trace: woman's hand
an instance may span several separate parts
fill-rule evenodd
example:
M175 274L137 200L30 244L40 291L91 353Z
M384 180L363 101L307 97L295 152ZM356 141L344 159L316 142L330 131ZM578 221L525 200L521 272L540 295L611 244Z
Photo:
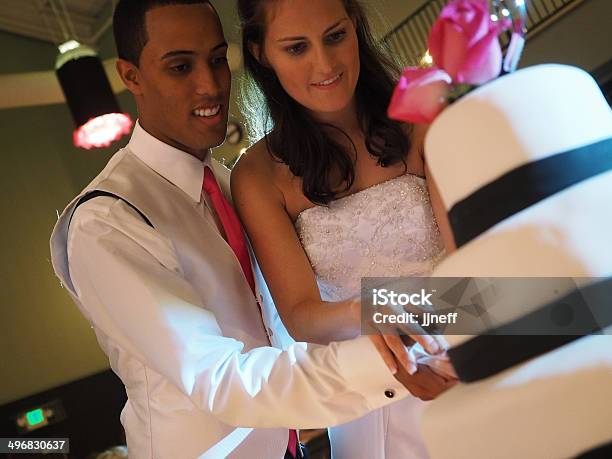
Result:
M432 355L440 355L447 351L448 345L443 337L438 335L429 335L423 329L423 333L403 335L400 337L406 346L410 346L416 343L420 344L426 352Z
M407 349L399 338L399 336L374 334L368 336L373 343L390 370L395 375L398 371L398 364L404 367L409 374L412 374L417 371L416 362L412 362Z
M362 320L369 323L362 324L362 328L377 330L381 335L388 336L398 335L399 339L403 340L405 345L409 347L418 342L428 354L435 355L443 354L447 350L448 346L443 336L429 334L418 322L402 323L384 323L376 322L373 315L369 315L361 314L361 303L360 298L355 298L351 300L353 306L359 309L357 312L351 312L351 318L359 314ZM402 306L384 305L386 306L377 306L376 312L392 315L399 315L409 311L419 316L422 311L417 309L409 310Z
M380 343L380 337L397 362L406 369L407 372L412 375L417 372L417 366L419 363L413 353L410 352L410 347L417 341L430 355L440 355L444 353L446 349L445 344L445 340L441 337L436 337L429 335L414 335L410 337L404 336L384 334L372 335L378 337L374 339ZM425 346L428 345L429 349Z

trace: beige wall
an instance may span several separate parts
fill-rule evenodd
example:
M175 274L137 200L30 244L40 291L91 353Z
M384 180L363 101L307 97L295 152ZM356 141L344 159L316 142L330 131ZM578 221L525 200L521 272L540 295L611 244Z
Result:
M584 0L577 8L561 18L539 34L530 39L527 45L520 66L526 66L546 62L562 63L577 66L591 71L604 64L612 58L612 0Z
M72 147L71 136L73 126L67 106L57 105L0 110L0 137L2 156L0 211L3 218L0 233L2 304L0 311L0 404L100 371L108 367L107 359L99 350L93 333L53 274L49 258L48 239L58 211L89 181L106 162L118 145L108 149L84 151ZM133 105L128 97L119 97L123 109L133 111Z
M427 0L369 0L364 2L363 2L366 6L379 12L383 19L384 32L387 32L400 23L408 16L417 10L421 6L427 2Z

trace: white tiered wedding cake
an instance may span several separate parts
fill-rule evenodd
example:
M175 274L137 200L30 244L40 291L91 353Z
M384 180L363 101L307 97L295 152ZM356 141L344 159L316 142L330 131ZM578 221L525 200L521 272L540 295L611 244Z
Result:
M578 68L560 65L539 65L507 75L476 89L444 110L432 124L425 142L426 159L449 216L458 248L435 270L435 276L512 277L553 277L608 278L612 275L612 112L592 76ZM423 433L433 458L461 458L572 457L612 441L612 327L606 326L603 336L585 336L476 382L458 385L430 404L423 421ZM537 301L526 290L523 302L507 310L503 322L515 319L546 304L541 294ZM447 337L456 350L477 337ZM543 296L550 302L568 293L561 288ZM492 339L490 353L500 352Z

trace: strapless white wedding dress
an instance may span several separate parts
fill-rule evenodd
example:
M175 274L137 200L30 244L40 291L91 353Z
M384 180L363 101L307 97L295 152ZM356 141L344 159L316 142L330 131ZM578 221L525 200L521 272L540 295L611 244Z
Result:
M331 202L328 207L318 206L303 211L296 220L295 227L316 275L322 298L326 301L339 301L360 295L361 277L414 276L428 276L444 252L438 228L433 215L425 180L415 175L406 174ZM408 397L351 422L329 429L333 459L407 459L428 457L420 432L420 416L425 403L414 397Z

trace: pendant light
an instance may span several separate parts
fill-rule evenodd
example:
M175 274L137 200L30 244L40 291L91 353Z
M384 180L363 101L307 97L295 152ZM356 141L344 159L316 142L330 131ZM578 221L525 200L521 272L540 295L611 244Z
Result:
M133 123L129 115L121 112L101 62L93 49L74 40L71 40L59 46L60 52L56 60L56 73L76 126L73 136L73 141L76 146L88 149L93 148L106 147L123 136L130 133Z
M55 71L76 127L73 133L73 142L75 146L87 149L106 147L123 136L130 133L133 123L129 114L121 112L102 63L94 50L90 47L79 42L64 0L47 0L45 4L51 8L64 37L64 42L58 46L59 54L56 59Z

